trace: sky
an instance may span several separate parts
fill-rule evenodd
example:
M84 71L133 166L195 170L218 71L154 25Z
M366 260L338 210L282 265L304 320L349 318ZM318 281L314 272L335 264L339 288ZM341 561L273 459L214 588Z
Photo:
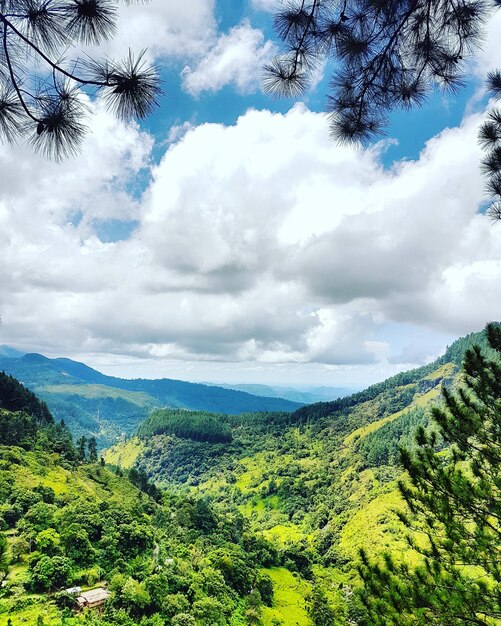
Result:
M78 359L108 374L129 377L165 377L196 381L361 387L436 358L456 337L482 329L486 322L501 319L501 226L495 227L481 214L485 203L476 136L488 103L481 78L501 62L501 13L492 17L483 49L474 60L466 88L457 96L434 95L419 111L393 114L386 138L364 149L338 145L330 139L324 107L329 81L328 67L321 70L311 91L299 102L272 99L261 92L262 65L278 51L272 25L276 0L153 0L121 7L116 38L91 53L117 57L145 47L162 75L164 92L159 109L141 124L119 122L97 101L90 102L89 132L80 154L59 164L47 162L22 147L0 146L0 343L24 351Z

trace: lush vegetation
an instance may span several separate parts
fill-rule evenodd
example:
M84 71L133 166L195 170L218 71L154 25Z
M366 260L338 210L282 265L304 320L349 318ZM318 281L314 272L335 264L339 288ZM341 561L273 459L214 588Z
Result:
M32 400L33 413L2 410L6 423L10 420L14 429L25 423L31 424L25 437L14 445L0 445L0 578L3 582L0 593L0 625L25 623L52 626L86 624L122 625L245 624L258 622L264 610L273 603L273 578L279 578L285 556L263 537L252 532L244 518L236 509L219 512L204 498L160 492L141 470L113 470L97 459L95 439L82 437L75 447L64 424L56 426L50 413L43 423L36 422L41 404L18 383L8 378L8 389ZM74 613L75 597L64 590L75 585L85 589L106 585L111 593L101 617L95 612ZM66 454L59 453L60 443L51 435L56 427L66 436ZM10 391L1 397L5 404L15 398Z
M297 592L284 592L292 603L288 610L299 611L296 622L307 625L371 624L357 591L361 583L357 569L360 548L373 555L386 553L397 561L403 554L408 554L413 564L420 554L408 550L406 531L395 512L405 506L397 484L403 472L399 464L399 446L417 450L416 432L430 433L430 406L441 403L441 389L455 390L460 380L460 364L466 350L475 344L481 344L483 353L492 355L483 332L456 341L440 359L430 365L404 373L347 398L302 408L293 413L249 414L220 417L220 425L231 428L231 440L215 442L198 435L198 440L170 429L155 428L147 423L140 433L140 440L133 439L116 447L109 455L121 455L141 468L159 485L195 496L209 497L215 509L223 514L237 507L253 531L271 541L279 551L283 571L297 575ZM441 437L436 441L440 449L446 449L447 443ZM202 417L194 414L192 424Z
M45 449L56 452L66 459L72 460L75 456L70 432L63 422L56 424L46 404L12 377L0 371L0 445L11 445L22 446L26 449Z
M19 379L46 402L57 421L63 419L76 437L95 435L99 448L108 447L124 436L132 435L153 410L165 407L185 408L197 411L209 411L239 414L248 411L294 411L301 404L280 398L260 397L239 391L218 387L167 379L157 380L128 380L107 376L83 364L67 359L49 359L38 354L29 354L18 358L0 356L0 368Z
M6 375L4 372L0 372L0 408L13 412L18 411L23 411L30 415L39 424L48 424L54 421L46 404L38 399L35 395L27 389L11 376Z
M149 417L139 428L138 433L140 437L164 434L171 434L181 438L212 443L229 443L232 439L231 431L227 416L223 414L212 414L207 412L166 409L154 411Z
M106 452L107 465L98 459L97 443L90 433L73 443L66 427L50 418L42 423L25 411L5 412L15 428L31 423L25 438L1 449L0 472L1 509L0 577L6 577L0 602L0 626L43 619L46 625L89 623L161 625L263 625L336 626L384 624L446 623L457 626L466 622L447 614L445 623L423 609L415 581L443 580L446 587L456 582L455 603L458 608L467 580L476 577L475 605L484 607L496 594L499 540L489 529L497 524L497 492L489 481L499 470L499 462L486 464L467 445L499 438L499 373L484 333L459 340L434 364L395 377L347 399L302 408L293 413L248 413L230 415L175 409L154 411L135 436ZM100 623L98 613L74 614L71 600L59 591L72 584L87 587L107 584L111 594ZM405 511L406 501L417 514L431 502L438 502L435 519L449 534L429 545L420 538L432 517L406 519L411 536L395 511ZM452 481L454 498L466 493L479 515L476 519L466 506L455 519L453 501L434 498L441 488L439 477ZM456 539L467 567L458 571L452 560L437 564L433 550L443 553ZM476 356L463 379L458 366L465 349ZM411 482L404 480L398 456L401 445L409 450L405 459ZM440 434L435 436L429 408L442 426ZM430 474L423 460L432 458L437 474ZM438 591L427 595L437 603L447 597ZM459 422L468 431L468 438L458 439L464 431L454 429ZM425 484L429 478L435 480L432 498ZM487 361L493 373L478 378ZM473 389L471 407L461 408ZM409 614L404 613L399 598L404 598ZM373 555L361 564L360 553ZM480 426L491 423L484 437ZM411 599L421 604L416 614ZM431 538L438 526L427 528Z
M490 359L475 345L467 351L464 366L464 379L456 394L444 390L444 408L433 408L433 419L439 432L428 433L421 427L416 436L417 450L413 453L401 448L401 459L409 477L399 483L401 493L408 506L409 514L401 514L402 521L414 532L409 537L409 546L422 557L416 566L410 567L408 561L397 562L386 554L383 566L364 555L360 570L366 586L361 596L369 610L370 622L377 625L452 624L475 624L482 626L498 624L501 619L501 491L501 326L489 326L487 330L494 357ZM438 445L440 440L447 445L442 451Z

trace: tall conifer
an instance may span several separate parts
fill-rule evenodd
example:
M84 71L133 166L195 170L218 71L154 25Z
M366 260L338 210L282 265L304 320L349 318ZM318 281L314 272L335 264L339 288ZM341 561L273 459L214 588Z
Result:
M443 390L443 406L432 409L437 429L429 434L422 427L417 434L418 450L413 454L401 449L401 460L409 478L400 482L400 490L408 506L408 512L399 516L410 530L408 539L410 547L419 555L419 565L412 567L385 554L383 564L372 562L364 552L359 570L365 584L362 598L368 610L368 624L381 625L397 624L401 626L425 624L456 626L467 624L487 626L501 623L501 326L490 324L486 331L492 351L486 356L478 346L468 350L464 359L462 381L456 391Z

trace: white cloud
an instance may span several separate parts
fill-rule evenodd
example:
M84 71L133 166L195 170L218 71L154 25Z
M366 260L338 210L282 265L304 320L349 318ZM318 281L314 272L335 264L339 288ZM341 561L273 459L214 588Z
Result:
M468 117L460 128L446 130L429 142L417 161L404 162L391 171L382 168L378 149L359 151L330 142L326 118L297 105L286 115L250 110L233 126L209 124L189 128L166 152L144 197L136 199L125 191L148 157L152 141L135 127L121 124L99 109L94 116L97 132L87 139L82 156L57 167L20 152L0 151L4 184L0 190L0 308L3 320L0 342L35 347L54 354L112 354L181 362L245 362L279 371L279 363L324 363L331 367L376 367L372 363L385 357L392 326L406 324L432 332L434 348L439 334L455 335L481 328L487 320L500 318L501 239L498 231L476 212L484 194L478 170L477 117ZM139 222L130 239L107 245L98 239L93 221L110 217ZM79 224L70 222L76 211L82 215Z
M216 25L214 14L215 8L215 0L183 0L183 2L167 2L163 0L151 0L146 6L139 2L121 6L118 19L118 29L115 37L110 42L108 51L112 57L120 57L125 55L128 49L137 50L147 47L153 57L167 60L172 58L183 59L203 54L215 37Z
M273 13L279 8L283 1L284 0L252 0L252 5L254 9Z
M215 14L215 0L187 0L183 3L160 0L151 0L146 7L139 2L121 6L118 18L116 35L97 49L93 48L76 51L81 53L100 56L107 55L115 59L124 58L130 49L136 54L146 49L146 59L157 64L174 66L183 62L184 68L181 74L183 88L192 95L198 95L204 91L217 91L231 83L240 93L250 93L259 87L262 66L275 51L274 45L266 40L261 30L253 28L247 20L229 30L228 34L219 34Z
M210 50L200 58L195 66L187 65L182 72L183 88L190 94L195 96L205 91L217 91L226 85L232 84L240 93L248 93L257 89L259 85L262 68L265 63L273 54L275 49L272 43L265 40L264 35L261 30L252 28L246 19L243 23L233 28L226 34L221 35Z
M501 34L501 10L496 10L492 15L487 25L487 33L481 49L476 56L476 64L478 73L483 77L491 70L501 68L501 52L500 48Z

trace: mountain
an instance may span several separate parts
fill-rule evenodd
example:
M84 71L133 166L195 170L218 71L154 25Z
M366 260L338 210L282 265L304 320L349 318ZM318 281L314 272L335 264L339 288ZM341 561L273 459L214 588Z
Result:
M353 393L353 389L342 387L330 387L326 386L301 388L265 385L261 384L220 384L221 387L246 392L257 396L281 398L304 404L310 404L322 401L328 401L349 395Z
M24 356L25 353L19 351L14 348L4 345L0 345L0 357L2 356L15 358Z
M399 374L348 397L302 407L292 413L221 415L200 412L185 420L179 412L166 409L154 412L140 427L138 437L115 446L105 453L108 462L142 469L155 483L168 489L173 488L217 502L220 511L229 511L236 503L249 528L288 554L287 569L296 575L295 594L289 596L289 615L297 615L292 622L311 626L312 622L302 609L309 592L301 586L312 581L336 617L321 623L351 625L363 611L351 590L359 584L356 567L361 547L371 556L387 552L397 558L404 554L414 558L406 542L406 531L394 511L404 506L396 483L403 475L397 461L399 445L413 448L416 429L429 426L429 407L441 401L441 387L456 387L460 376L460 366L466 349L477 343L488 353L484 332L462 338L449 347L444 355L431 364ZM276 618L288 624L291 618L277 613ZM276 584L286 586L285 578L275 580Z
M242 532L241 518L236 510L229 516L218 513L208 501L177 493L159 493L142 472L114 470L91 457L91 447L82 451L74 447L68 429L55 421L44 404L12 377L0 373L0 625L55 626L69 625L146 626L212 624L246 624L246 616L258 618L274 601L273 578L293 575L283 567L285 557L252 531ZM105 603L79 611L80 600L91 597Z
M242 391L237 391L220 387L169 379L150 380L146 379L129 380L105 375L82 363L63 358L50 359L40 354L32 353L18 357L0 356L0 370L14 376L45 400L56 419L64 419L76 437L83 435L96 437L101 447L109 446L122 436L132 434L153 409L167 407L212 411L231 414L259 411L292 411L300 407L300 403L278 398L258 397Z
M102 623L111 626L245 626L249 625L344 626L371 624L357 594L359 549L363 547L373 560L387 552L394 560L404 558L415 564L418 557L406 541L406 530L394 512L403 506L396 483L403 475L395 460L398 444L413 446L413 434L418 426L429 427L428 407L441 400L441 387L454 387L461 375L459 367L465 350L478 342L486 352L483 332L456 341L440 359L427 366L398 375L347 398L302 407L293 412L229 414L171 408L155 409L139 428L137 437L116 445L105 456L110 465L96 461L90 445L74 447L68 427L55 422L46 405L11 376L0 374L0 626L22 623L54 626ZM61 590L71 587L109 597L100 609L74 612L75 597ZM48 367L46 358L30 354L22 367ZM77 369L84 376L96 375L78 364L71 374L72 361L65 370L73 386ZM100 381L80 384L100 386Z

